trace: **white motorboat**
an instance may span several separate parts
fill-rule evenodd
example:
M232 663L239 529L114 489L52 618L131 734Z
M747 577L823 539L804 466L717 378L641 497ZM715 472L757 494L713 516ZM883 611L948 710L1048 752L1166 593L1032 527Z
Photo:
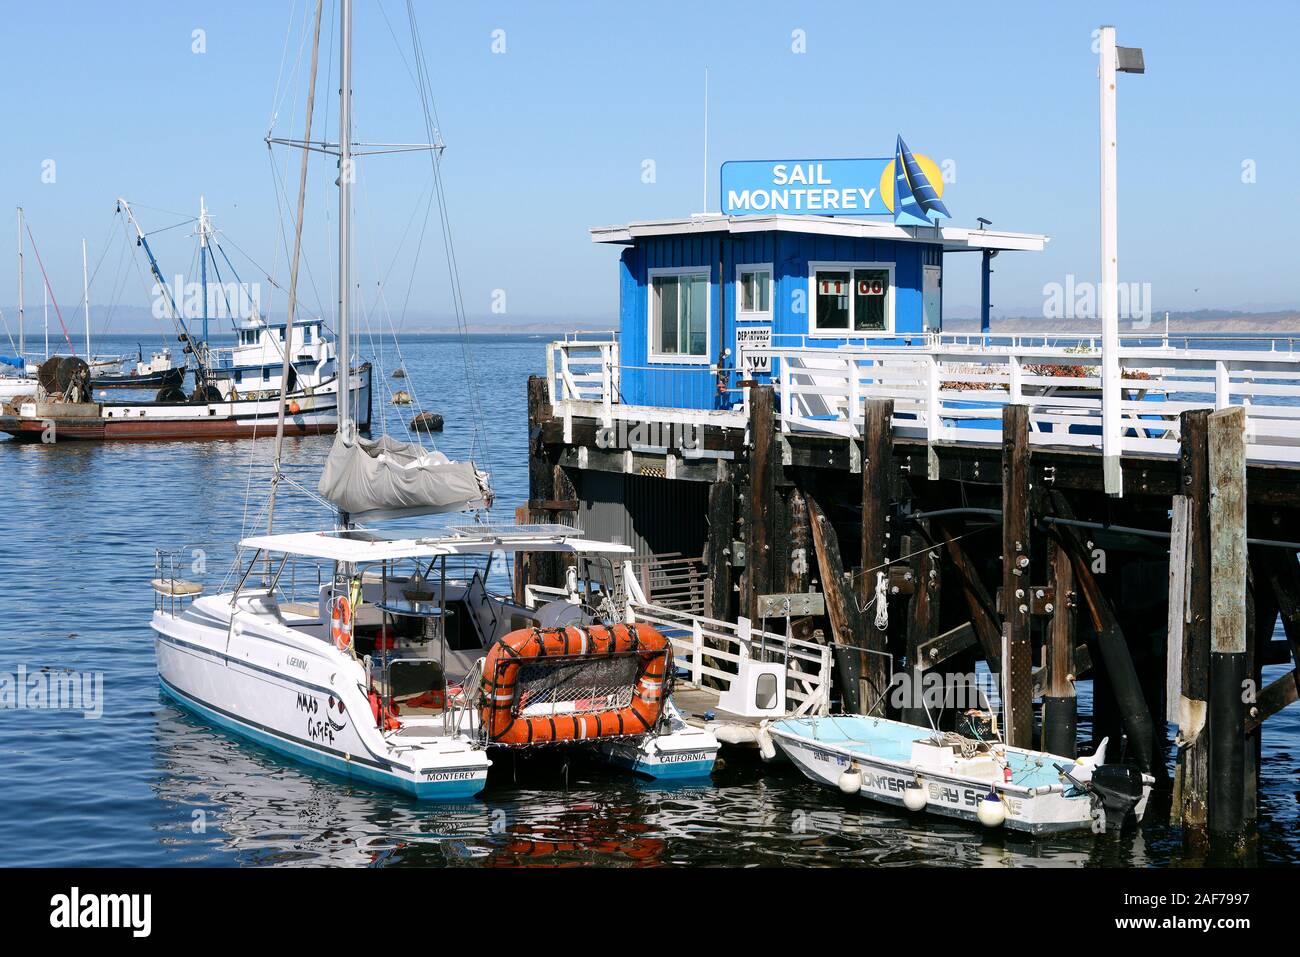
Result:
M1126 765L1104 764L1105 741L1094 757L1075 759L1008 746L997 740L994 725L967 714L963 727L966 733L940 732L887 719L861 715L831 715L820 717L780 719L764 727L776 746L812 781L873 801L1037 835L1080 830L1104 832L1142 819L1154 778Z
M491 763L489 748L578 747L646 774L677 778L709 774L719 745L709 732L687 727L668 701L674 671L672 645L649 626L620 622L612 566L607 589L587 579L581 588L575 563L566 593L537 607L490 591L494 556L560 552L579 560L630 552L625 545L584 540L571 526L472 524L414 537L384 537L364 525L392 519L490 508L493 495L486 472L412 443L356 435L350 377L339 377L340 426L317 487L318 496L338 509L335 529L276 534L273 530L282 451L294 353L284 349L276 433L275 469L266 511L267 534L243 538L234 568L240 579L233 590L204 596L202 584L178 578L178 564L189 556L157 555L153 630L163 692L204 718L305 763L426 799L460 799L481 790ZM338 368L349 369L350 271L350 176L340 179ZM341 0L340 165L350 170L351 1ZM303 164L284 342L295 342L294 305L307 170Z

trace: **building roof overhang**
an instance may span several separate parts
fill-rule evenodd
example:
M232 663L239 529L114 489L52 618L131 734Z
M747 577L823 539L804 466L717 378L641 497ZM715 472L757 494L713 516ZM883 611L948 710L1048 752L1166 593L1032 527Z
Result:
M1046 235L952 226L900 226L886 219L781 214L732 216L712 215L695 215L687 219L644 221L626 224L591 228L590 233L594 243L628 244L644 238L714 233L739 234L774 231L855 238L865 238L941 245L945 251L990 250L996 251L1009 250L1042 251L1049 240Z

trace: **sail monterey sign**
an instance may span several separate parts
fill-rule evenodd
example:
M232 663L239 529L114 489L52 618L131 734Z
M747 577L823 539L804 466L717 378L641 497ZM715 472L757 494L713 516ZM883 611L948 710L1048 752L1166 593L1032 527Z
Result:
M925 154L913 154L899 136L894 158L752 161L728 161L721 165L721 210L725 215L782 214L837 216L892 215L897 225L934 225L940 217L951 218L941 199L945 187L939 166Z

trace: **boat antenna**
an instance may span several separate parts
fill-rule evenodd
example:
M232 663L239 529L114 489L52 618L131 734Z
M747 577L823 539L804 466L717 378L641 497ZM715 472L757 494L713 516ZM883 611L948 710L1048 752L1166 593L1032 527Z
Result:
M267 533L272 535L277 487L281 477L281 465L286 407L293 353L292 337L301 249L308 170L309 150L302 149L298 198L293 251L290 267L283 367L278 405L273 477L268 501ZM311 136L323 1L317 0L315 16L310 75L306 105L305 140L310 142ZM346 370L341 374L347 378Z

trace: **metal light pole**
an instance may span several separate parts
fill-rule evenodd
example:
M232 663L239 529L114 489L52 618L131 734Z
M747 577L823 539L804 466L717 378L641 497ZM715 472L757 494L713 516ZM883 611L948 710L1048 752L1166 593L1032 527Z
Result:
M1112 496L1122 496L1121 443L1122 434L1120 408L1122 396L1119 356L1118 301L1117 220L1116 72L1144 73L1144 62L1141 48L1116 47L1114 26L1101 26L1100 31L1099 55L1101 173L1100 180L1101 204L1101 280L1100 299L1102 326L1102 440L1105 491Z

